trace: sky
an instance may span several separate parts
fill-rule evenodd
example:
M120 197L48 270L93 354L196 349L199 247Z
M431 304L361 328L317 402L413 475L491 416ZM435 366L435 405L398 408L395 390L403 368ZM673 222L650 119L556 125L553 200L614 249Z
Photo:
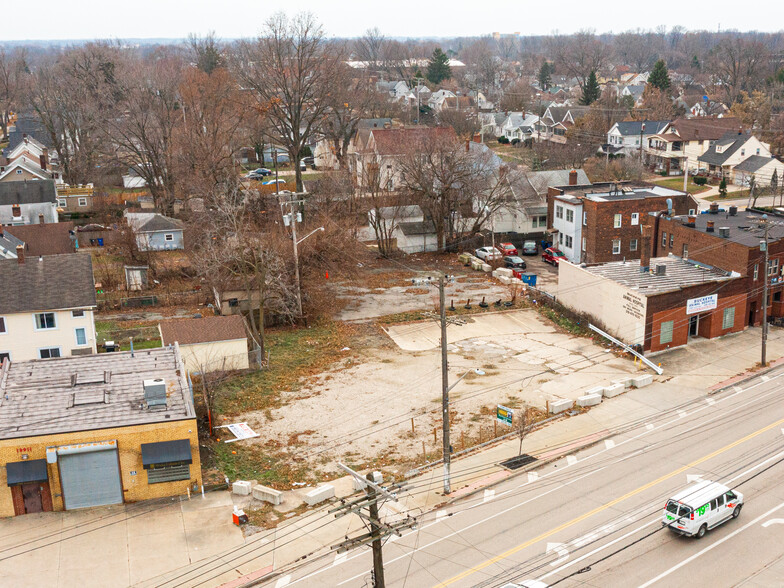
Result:
M772 31L784 29L784 4L779 0L753 0L753 9L740 10L737 1L715 0L708 4L695 2L657 4L648 2L605 0L589 3L584 0L558 0L552 4L522 0L453 0L445 2L431 2L404 0L285 0L281 2L266 0L132 0L126 3L115 0L36 0L34 10L47 18L17 19L0 34L0 40L184 38L190 33L204 35L213 30L219 38L255 37L261 33L265 19L273 12L282 9L289 15L302 11L311 12L320 20L328 36L357 37L369 28L376 27L387 37L429 37L484 36L496 31L504 33L519 32L525 35L544 35L556 32L569 34L588 27L598 33L639 29L651 30L661 25L707 30L726 29Z

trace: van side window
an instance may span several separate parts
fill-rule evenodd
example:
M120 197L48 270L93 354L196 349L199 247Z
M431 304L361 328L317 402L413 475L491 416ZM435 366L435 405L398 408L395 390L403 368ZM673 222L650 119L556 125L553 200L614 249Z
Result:
M717 502L717 503L719 507L724 506L725 502L725 497L726 496L722 495L718 497Z
M717 499L713 499L712 501L711 499L710 506L711 510L715 510L717 507Z
M730 491L726 494L727 502L732 501L737 499L737 496L731 491Z

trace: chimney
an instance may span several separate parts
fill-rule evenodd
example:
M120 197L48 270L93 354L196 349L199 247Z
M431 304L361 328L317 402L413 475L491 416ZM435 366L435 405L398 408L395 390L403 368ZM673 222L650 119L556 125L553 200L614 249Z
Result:
M710 204L710 206L709 210L710 214L718 214L719 208L719 204L715 202L714 202Z
M732 216L736 216L737 214L737 206L730 206L729 209L729 215Z
M480 133L475 133L473 136L473 141L477 143L481 143L482 142Z
M25 260L24 249L24 245L17 245L16 250L18 264L24 264Z
M707 221L706 226L706 232L713 233L714 231L714 221Z
M695 227L696 225L696 216L694 215L689 215L685 224L685 226L691 227Z
M44 225L45 223L45 218L43 214L39 214L38 217L39 223L40 225Z
M21 208L19 204L14 204L16 205L12 205L12 216L13 218L17 218L21 217Z
M576 171L577 170L572 169L569 173L569 180L568 184L571 186L577 185L577 179L578 175Z
M641 228L642 233L641 246L640 271L641 273L645 273L649 272L651 255L651 233L652 229L650 225L642 225Z

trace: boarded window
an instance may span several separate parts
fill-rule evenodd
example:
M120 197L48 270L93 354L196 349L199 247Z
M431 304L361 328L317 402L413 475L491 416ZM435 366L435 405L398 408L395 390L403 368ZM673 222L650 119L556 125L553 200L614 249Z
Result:
M722 329L728 329L734 327L735 315L735 307L731 307L729 308L725 308L723 312L723 324Z
M674 321L666 321L661 323L660 332L660 344L666 344L672 342L673 334L673 329Z
M156 465L147 471L148 484L150 484L190 479L190 464L181 464L179 465Z

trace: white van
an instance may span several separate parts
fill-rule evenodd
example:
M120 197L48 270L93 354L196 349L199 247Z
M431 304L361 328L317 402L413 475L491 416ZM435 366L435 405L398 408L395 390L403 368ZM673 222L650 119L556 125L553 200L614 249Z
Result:
M673 531L684 535L702 538L707 531L739 515L743 505L743 495L719 483L708 481L701 481L680 492L667 501L663 514L662 525L668 527Z

